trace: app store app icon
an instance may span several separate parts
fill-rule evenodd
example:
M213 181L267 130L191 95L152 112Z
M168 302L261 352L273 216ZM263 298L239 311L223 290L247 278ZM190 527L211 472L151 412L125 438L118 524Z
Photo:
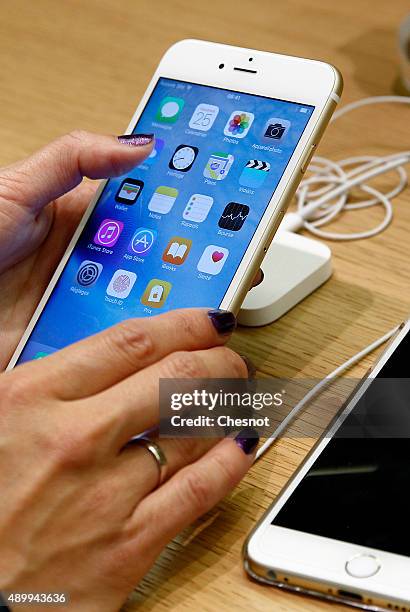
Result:
M152 249L156 239L157 235L156 231L148 228L140 227L135 232L129 245L128 250L131 253L144 257L148 255Z

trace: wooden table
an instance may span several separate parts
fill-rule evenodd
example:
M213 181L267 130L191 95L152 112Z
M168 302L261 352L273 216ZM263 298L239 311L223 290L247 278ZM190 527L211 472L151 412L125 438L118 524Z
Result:
M121 134L159 59L168 46L178 39L193 37L321 59L338 65L345 78L344 103L366 96L391 93L397 75L396 30L409 8L407 0L346 0L339 2L328 0L260 0L254 3L237 0L120 0L12 0L1 4L0 35L0 163L6 164L25 155L56 136L77 127ZM395 219L387 231L373 239L350 243L332 243L334 275L323 287L275 324L261 329L240 329L232 345L250 356L264 375L321 377L407 316L409 310L410 262L408 255L410 224L410 190L394 201ZM252 583L243 572L240 551L245 536L300 463L311 445L310 439L292 438L283 439L253 468L240 486L212 513L169 546L135 594L127 609L316 611L343 608ZM409 149L409 109L383 106L357 111L329 128L320 148L321 153L334 159L360 153L388 153ZM381 219L381 211L374 210L342 219L337 226L342 230L353 227L368 227ZM360 376L372 360L367 358L353 372Z

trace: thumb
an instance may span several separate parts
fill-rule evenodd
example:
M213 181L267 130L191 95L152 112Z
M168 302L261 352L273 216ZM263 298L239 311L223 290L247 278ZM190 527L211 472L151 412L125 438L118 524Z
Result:
M85 176L92 179L106 178L120 175L131 169L143 161L151 153L154 140L153 134L136 134L117 137L97 134L79 130L63 136L54 141L24 160L3 169L0 174L0 195L3 200L9 200L35 214L51 201L77 186Z

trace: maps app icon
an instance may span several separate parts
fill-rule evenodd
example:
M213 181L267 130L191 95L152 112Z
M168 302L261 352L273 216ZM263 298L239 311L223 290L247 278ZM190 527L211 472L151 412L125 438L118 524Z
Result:
M216 153L211 155L205 168L203 174L204 177L209 178L213 180L223 180L227 175L232 165L234 160L234 156L229 154L220 153Z

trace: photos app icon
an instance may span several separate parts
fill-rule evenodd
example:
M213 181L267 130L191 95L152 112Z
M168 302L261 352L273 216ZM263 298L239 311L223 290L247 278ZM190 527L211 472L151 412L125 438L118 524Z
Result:
M224 129L225 136L237 138L244 138L247 134L252 125L254 118L254 114L249 112L241 111L233 111Z

